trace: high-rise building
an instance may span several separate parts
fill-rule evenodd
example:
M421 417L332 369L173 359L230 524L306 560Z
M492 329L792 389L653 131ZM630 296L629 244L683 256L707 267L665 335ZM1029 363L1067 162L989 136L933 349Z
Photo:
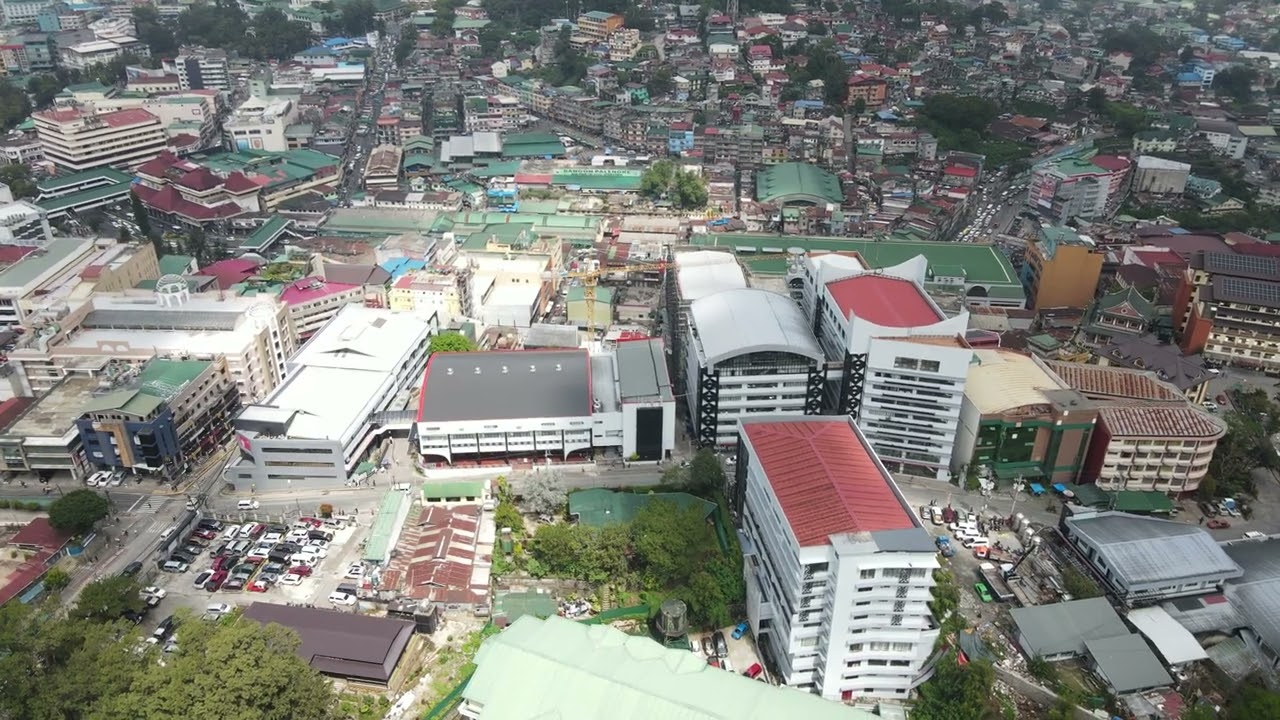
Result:
M1117 209L1123 197L1132 164L1130 158L1111 155L1097 155L1078 153L1052 157L1039 163L1033 168L1028 190L1028 204L1032 210L1057 223L1064 223L1072 219L1092 220L1104 218Z
M173 63L182 90L212 89L226 91L231 89L227 54L224 50L193 47L183 48Z
M1093 302L1104 258L1092 238L1081 235L1066 227L1041 226L1034 241L1027 244L1021 279L1032 307L1037 310L1053 308L1086 308Z
M922 671L940 631L928 607L938 561L933 541L860 430L848 416L786 417L762 416L742 419L732 498L742 526L748 620L764 655L773 659L775 675L782 683L836 700L905 698L923 679Z
M33 114L37 136L44 150L45 157L63 171L74 172L105 166L134 168L155 157L166 147L167 137L163 126L155 115L143 109L128 109L96 114L91 105L46 110Z

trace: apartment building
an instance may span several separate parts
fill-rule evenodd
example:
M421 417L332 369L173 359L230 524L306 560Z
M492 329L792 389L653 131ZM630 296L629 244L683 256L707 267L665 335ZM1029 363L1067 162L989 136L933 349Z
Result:
M1097 407L1097 418L1081 473L1081 480L1095 484L1102 490L1151 490L1179 495L1195 492L1207 473L1213 453L1228 427L1224 421L1189 402L1176 387L1157 378L1154 373L1129 369L1046 360L1045 365L1072 389L1079 392Z
M29 25L35 25L40 14L50 3L45 0L3 0L0 4L5 24L12 26Z
M948 319L922 288L927 262L922 256L892 267L869 271L860 259L832 254L806 257L797 265L802 307L829 363L837 364L841 371L829 374L825 389L825 407L854 417L884 463L896 471L944 480L950 478L961 406L972 350L962 338L968 326L967 310Z
M1218 154L1234 160L1244 159L1248 145L1248 137L1242 133L1236 123L1223 120L1197 119L1196 133L1206 141L1213 150Z
M91 106L54 108L32 114L36 132L46 158L62 171L72 173L104 166L133 168L157 156L166 146L167 138L163 126L155 115L143 109L129 109L96 114Z
M1032 210L1060 225L1072 219L1091 220L1105 218L1117 209L1125 193L1132 161L1126 157L1110 155L1091 155L1090 152L1055 156L1034 165L1028 189L1028 204Z
M347 305L363 303L365 297L364 286L328 281L315 275L292 282L281 294L281 301L287 305L300 342L304 342L323 327Z
M208 360L224 357L243 403L255 402L270 393L284 378L285 362L299 344L287 307L272 296L230 297L219 294L190 294L185 281L158 286L155 292L136 290L93 294L90 299L73 306L57 307L30 319L31 327L8 357L33 393L43 392L77 369L100 367L112 361L141 365L155 357Z
M747 617L762 653L770 660L779 682L836 701L902 699L924 679L922 671L940 631L928 608L938 560L932 539L857 425L848 416L763 416L742 419L731 497L740 519L747 590Z
M370 149L364 172L364 185L367 190L374 191L382 189L395 190L399 185L399 178L403 149L395 145L380 145Z
M226 120L223 125L229 147L234 151L250 150L255 151L284 152L290 149L285 129L297 121L299 113L298 103L293 99L251 97L239 106Z
M178 77L181 90L194 90L209 89L221 91L231 91L228 57L224 50L194 47L183 47L173 62L173 70Z
M590 11L579 16L573 38L574 45L583 47L605 43L613 33L623 27L624 17L620 14L597 11Z
M141 367L111 366L102 384L102 392L83 406L76 425L87 462L99 468L128 470L133 473L172 478L189 468L192 462L223 447L230 437L231 421L239 407L239 398L224 359L202 360L177 360L156 358Z
M695 434L702 446L731 446L737 442L739 421L758 413L780 413L815 416L822 410L826 363L802 313L789 298L759 289L744 288L721 291L693 301L689 307L689 333L684 343L684 383Z
M46 294L51 286L58 284L60 278L70 275L77 275L97 250L94 240L80 238L59 238L48 241L38 252L31 252L12 265L0 272L0 327L9 327L26 323L30 315L40 307L40 298Z
M148 45L130 37L122 37L114 39L100 39L59 47L59 61L63 67L75 70L84 70L100 64L109 63L127 55L150 57L150 51Z
M241 451L239 458L226 469L226 481L260 491L311 488L342 488L373 445L399 421L426 366L428 341L432 326L412 316L347 304L288 361L286 379L259 403L247 405L233 423ZM412 410L402 420L405 429L412 422ZM395 420L380 416L388 412Z
M1219 363L1272 373L1280 371L1280 260L1271 257L1204 251L1192 257L1176 291L1172 315L1182 348L1185 353L1202 352L1205 357Z
M1041 310L1052 308L1086 308L1093 302L1104 258L1093 239L1075 232L1069 228L1044 225L1038 231L1035 241L1027 244L1024 263L1021 272L1021 280L1033 309Z
M457 274L424 270L410 272L398 278L387 292L388 305L393 311L412 313L421 318L428 319L436 316L440 325L445 326L462 317L461 295L459 291L460 278Z

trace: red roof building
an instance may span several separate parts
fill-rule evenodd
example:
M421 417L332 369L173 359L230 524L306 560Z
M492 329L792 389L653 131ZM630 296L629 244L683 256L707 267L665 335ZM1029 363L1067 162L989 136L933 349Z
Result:
M0 562L8 566L0 569L5 579L0 587L0 606L17 597L24 603L41 596L40 582L56 561L66 553L71 541L70 535L51 526L47 518L42 517L34 519L10 539L9 546L21 559L16 562L8 558Z
M916 283L904 279L869 273L829 282L826 287L842 316L847 318L850 313L861 319L886 327L905 328L928 326L946 319Z
M455 605L482 605L487 603L494 536L493 520L485 517L479 505L429 505L416 519L405 524L389 567L381 575L381 588L397 590L403 597Z

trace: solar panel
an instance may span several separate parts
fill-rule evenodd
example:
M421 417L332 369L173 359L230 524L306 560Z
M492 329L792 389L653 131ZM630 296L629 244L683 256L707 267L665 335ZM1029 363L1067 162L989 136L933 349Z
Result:
M1204 268L1208 273L1238 275L1263 279L1273 279L1280 280L1280 265L1274 258L1257 256L1224 253L1208 252L1204 254Z
M1220 301L1239 302L1270 307L1280 308L1280 282L1268 282L1237 277L1220 276L1213 280L1214 298Z

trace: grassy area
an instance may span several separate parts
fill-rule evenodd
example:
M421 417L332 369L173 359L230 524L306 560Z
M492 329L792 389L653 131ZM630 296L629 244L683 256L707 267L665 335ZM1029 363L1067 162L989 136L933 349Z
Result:
M432 676L429 696L422 701L427 708L433 708L443 700L463 682L468 679L475 670L474 658L480 646L485 639L501 631L497 626L490 624L467 635L458 647L447 646L440 649L427 670Z
M391 702L384 695L378 695L354 693L344 693L339 700L339 716L347 720L377 720L384 717L391 706Z

